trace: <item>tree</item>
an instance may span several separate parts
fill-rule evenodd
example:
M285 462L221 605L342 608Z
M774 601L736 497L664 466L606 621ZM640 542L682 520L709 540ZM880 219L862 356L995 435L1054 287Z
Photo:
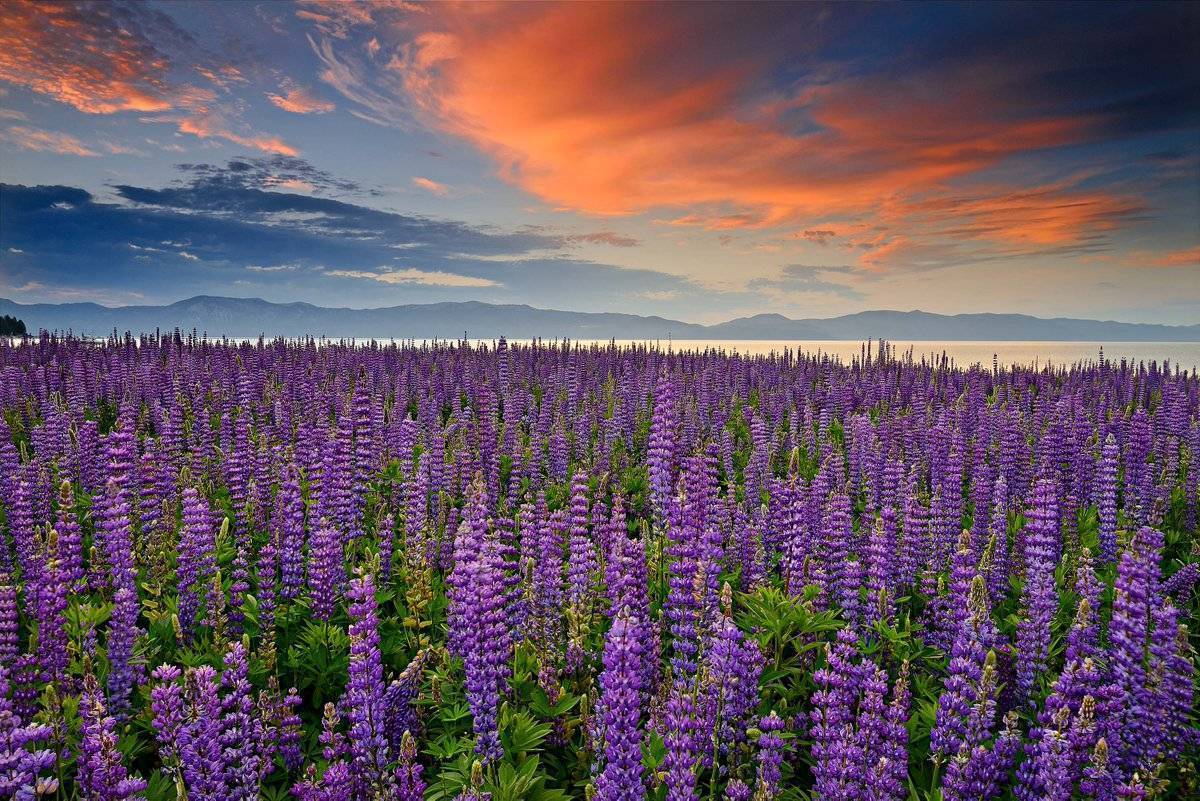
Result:
M27 330L24 321L11 315L0 315L0 336L23 336L27 335Z

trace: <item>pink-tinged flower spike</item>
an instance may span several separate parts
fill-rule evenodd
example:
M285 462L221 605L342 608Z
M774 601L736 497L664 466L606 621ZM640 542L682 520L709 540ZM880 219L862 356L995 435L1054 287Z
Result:
M596 798L600 801L639 801L646 797L641 756L643 736L641 717L643 688L644 629L626 610L618 614L606 636L604 654L604 670L600 678L600 698L597 708L599 736L603 752L603 763L596 781Z
M79 753L76 764L78 789L86 801L122 801L133 798L140 798L147 785L144 780L128 775L117 746L116 722L108 713L100 687L91 671L85 675L79 710L82 721L79 745Z

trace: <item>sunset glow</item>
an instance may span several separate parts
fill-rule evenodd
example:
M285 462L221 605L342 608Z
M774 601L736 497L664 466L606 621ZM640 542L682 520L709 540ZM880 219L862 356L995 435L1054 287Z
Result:
M25 301L88 297L103 302L164 301L199 292L370 305L455 299L513 301L580 310L621 308L703 321L763 311L819 316L883 307L1015 312L1193 323L1200 300L1200 169L1196 6L1185 4L974 4L347 3L306 0L295 4L117 3L5 3L0 10L0 175L6 185L0 294ZM189 234L195 264L143 249L143 216L177 215ZM33 186L85 191L68 234L40 204ZM283 240L293 269L265 272L255 236ZM607 291L581 298L567 282L530 278L587 273ZM406 270L456 277L435 282L388 280ZM429 226L458 233L432 239L416 232ZM506 236L502 254L485 241Z

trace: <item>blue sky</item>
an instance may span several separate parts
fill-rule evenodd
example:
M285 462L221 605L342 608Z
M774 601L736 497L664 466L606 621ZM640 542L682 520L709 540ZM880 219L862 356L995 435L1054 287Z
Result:
M0 12L0 296L22 301L169 302L202 292L355 307L470 299L568 309L630 311L706 322L762 312L824 317L871 308L919 308L943 313L989 311L1187 323L1200 321L1200 61L1200 12L1191 4L742 4L82 3L9 2Z

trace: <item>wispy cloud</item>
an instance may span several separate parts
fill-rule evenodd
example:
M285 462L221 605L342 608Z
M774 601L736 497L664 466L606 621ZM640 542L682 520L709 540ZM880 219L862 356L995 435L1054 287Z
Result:
M1193 267L1200 267L1200 245L1197 246L1167 251L1139 251L1132 254L1126 259L1127 263L1136 266L1144 266L1164 268Z
M0 138L18 147L27 150L88 157L95 157L101 155L72 135L63 133L36 129L25 126L12 126L0 132Z
M571 242L579 243L608 245L613 247L628 248L636 247L641 244L637 238L623 235L610 231L594 232L568 235L566 239Z
M308 88L288 83L282 90L282 94L267 93L267 97L276 106L282 110L297 114L322 114L332 112L336 107L334 103L319 98Z
M280 264L278 265L247 265L245 269L252 272L267 273L293 272L301 267L297 264Z
M266 135L245 135L231 130L222 115L211 113L200 113L186 116L175 120L181 133L196 135L199 139L216 138L223 139L245 147L267 153L294 157L299 155L299 151L278 137Z
M451 193L451 188L447 185L428 178L418 176L412 178L412 184L417 188L441 198L449 197Z
M443 271L429 271L412 268L396 269L385 268L378 271L352 270L330 270L325 273L332 277L368 280L391 285L410 284L419 284L433 286L465 288L482 288L499 286L498 282L485 278L462 275Z
M775 277L755 279L750 282L750 288L756 289L794 293L814 293L827 294L850 300L862 300L866 295L854 287L842 282L830 280L834 276L855 272L854 268L843 265L826 267L805 265L787 265Z

